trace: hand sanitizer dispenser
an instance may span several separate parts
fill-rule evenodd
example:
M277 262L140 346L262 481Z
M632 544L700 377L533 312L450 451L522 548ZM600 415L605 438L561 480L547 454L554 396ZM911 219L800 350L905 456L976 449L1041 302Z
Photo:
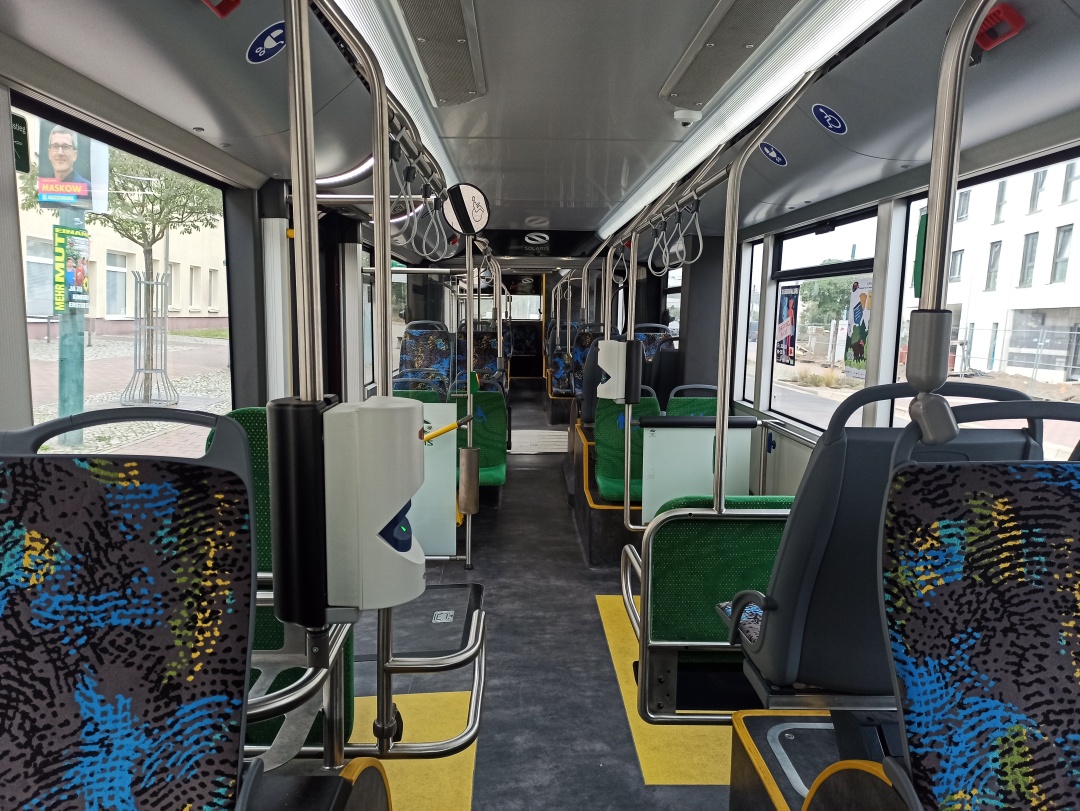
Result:
M362 403L342 404L324 413L325 496L327 540L327 602L330 607L369 609L386 608L405 603L424 593L426 566L423 549L413 538L407 515L411 500L424 481L423 443L420 437L423 426L422 404L415 400L382 396L371 398Z

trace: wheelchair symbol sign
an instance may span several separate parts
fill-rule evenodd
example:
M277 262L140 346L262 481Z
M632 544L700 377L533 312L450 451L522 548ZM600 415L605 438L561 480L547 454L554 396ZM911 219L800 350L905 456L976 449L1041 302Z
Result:
M763 141L760 145L761 152L771 161L782 168L788 164L786 157L777 149L772 145Z
M833 134L842 135L846 133L848 129L846 123L838 113L830 108L822 104L815 104L812 109L813 114L816 120L826 129Z
M258 34L249 46L246 57L248 62L252 64L257 64L267 61L275 56L284 49L286 42L284 20L270 26Z

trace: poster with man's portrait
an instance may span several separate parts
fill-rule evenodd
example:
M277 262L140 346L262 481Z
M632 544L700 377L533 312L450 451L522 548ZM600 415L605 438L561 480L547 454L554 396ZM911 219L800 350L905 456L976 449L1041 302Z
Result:
M44 208L72 208L105 212L107 208L108 146L69 128L41 119L38 143L38 204ZM96 180L100 187L95 186Z
M775 341L775 361L780 364L794 366L798 313L799 285L780 286Z

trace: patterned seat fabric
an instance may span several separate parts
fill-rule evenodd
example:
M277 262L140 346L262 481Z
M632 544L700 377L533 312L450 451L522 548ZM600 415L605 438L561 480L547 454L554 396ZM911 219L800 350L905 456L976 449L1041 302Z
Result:
M484 332L476 331L474 335L473 360L473 370L483 377L494 377L498 371L498 337L496 332ZM467 346L465 333L459 332L457 338L456 370L455 379L463 377L466 373L466 362Z
M448 382L451 377L451 359L453 354L452 337L448 331L429 329L411 329L407 328L401 342L399 367L403 376L409 369L435 370Z
M601 336L601 332L581 330L576 334L570 355L571 374L574 394L579 395L583 393L583 372L590 348Z
M196 463L116 456L101 458L16 456L0 458L0 637L5 653L0 659L0 772L0 807L7 809L221 809L233 807L241 758L243 703L248 677L250 607L253 602L252 539L247 485L235 474Z
M449 392L448 380L442 373L435 370L423 369L405 369L398 372L392 382L392 389L396 392L426 392L434 394L439 402L444 402Z
M1080 808L1080 609L1080 549L1080 465L1034 463L1004 464L906 464L894 471L885 510L882 557L885 612L914 786L925 809Z
M651 362L655 356L661 345L666 339L670 337L670 333L666 331L662 332L657 331L639 332L635 331L634 336L635 340L641 342L644 352L646 362Z
M739 630L749 643L755 643L759 637L763 616L761 606L751 604L744 609L739 622ZM732 604L729 600L718 604L719 608L730 618Z
M560 349L555 351L551 359L551 385L552 393L556 395L569 396L574 394L574 378L572 372L572 360L570 354Z

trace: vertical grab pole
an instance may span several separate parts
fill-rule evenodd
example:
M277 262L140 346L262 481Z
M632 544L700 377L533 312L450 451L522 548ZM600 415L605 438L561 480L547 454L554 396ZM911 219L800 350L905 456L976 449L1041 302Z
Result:
M940 68L933 134L927 209L927 229L923 278L918 309L911 313L907 379L919 392L909 409L911 418L919 424L925 444L936 445L952 440L960 432L946 399L933 393L947 381L953 314L944 308L946 285L945 273L951 246L954 194L958 179L966 65L981 23L994 0L966 0L956 15L947 35Z
M373 198L372 226L374 234L373 356L377 396L391 396L391 365L390 352L392 344L390 244L389 98L384 76L376 59L353 24L333 0L313 0L314 5L327 20L365 70L372 100ZM397 726L392 689L392 676L384 667L392 656L392 609L379 609L377 615L377 716L373 726L380 754L388 752ZM289 0L290 14L302 19L306 50L307 4L298 0ZM302 188L303 196L310 193L313 205L315 189L313 159L310 182ZM334 700L344 702L343 693L339 691ZM310 123L310 85L308 91L308 114ZM312 204L311 218L315 224L315 212ZM299 351L302 364L304 355L301 344Z
M466 234L465 241L466 285L466 355L467 415L474 415L474 398L472 381L474 368L474 273L474 263L473 259L474 237ZM466 514L466 554L465 569L472 570L472 514ZM467 448L473 448L474 419L467 423Z
M292 198L294 267L297 296L296 314L300 404L313 404L321 399L323 383L317 205L313 146L314 142L308 6L299 0L286 0L287 37L293 45L289 50L289 66ZM344 764L344 710L343 663L340 653L336 661L329 661L330 675L323 689L324 730L323 768L340 769ZM271 448L272 457L286 464L295 459L296 447ZM316 442L321 441L321 417L315 414L307 424ZM311 639L322 637L327 630L324 626L307 629L308 647L316 651ZM314 452L319 460L315 475L321 479L321 447ZM268 417L276 426L280 417L275 413ZM322 486L316 485L315 496Z
M730 409L730 388L729 383L730 359L736 285L736 264L738 243L739 201L743 171L751 155L756 152L760 143L797 102L804 92L818 77L819 71L805 73L781 102L775 106L732 163L728 175L727 182L722 274L722 292L719 306L720 314L717 380L717 406L713 493L714 501L714 512L724 514L728 424L728 413Z
M290 120L292 137L291 155L294 263L297 297L296 312L300 400L307 402L318 400L322 395L321 321L317 218L313 143L314 139L308 16L307 4L298 0L288 0L286 5L288 37L294 45L289 51Z
M632 430L632 413L633 405L629 402L625 402L624 408L624 479L623 510L624 526L631 531L643 529L632 522L631 514ZM627 289L628 293L626 338L628 345L626 361L629 365L629 348L637 345L633 343L636 318L636 303L637 257L639 234L635 229L630 236ZM640 399L638 392L634 399L636 401Z
M507 391L509 388L509 379L505 361L505 350L503 336L503 318L502 279L501 268L496 260L489 255L488 261L493 273L494 299L496 314L497 348L497 371L502 371Z

